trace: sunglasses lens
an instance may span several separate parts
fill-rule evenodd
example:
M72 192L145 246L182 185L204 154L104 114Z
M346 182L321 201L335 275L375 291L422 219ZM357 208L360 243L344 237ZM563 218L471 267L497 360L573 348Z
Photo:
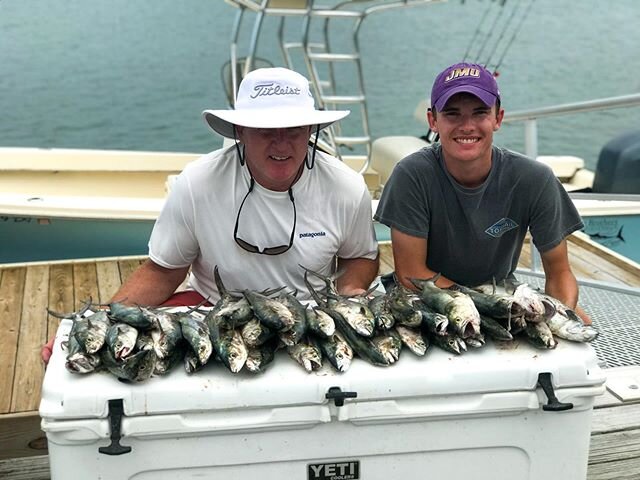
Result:
M297 215L296 212L296 206L291 189L289 189L289 198L293 206L293 212L294 216L293 221L293 225L290 237L290 241L288 245L284 245L273 247L267 247L261 252L258 247L247 242L237 236L240 214L247 198L253 189L251 185L243 200L237 214L234 231L234 239L237 244L246 251L252 253L271 255L279 255L289 250L293 244L294 239Z

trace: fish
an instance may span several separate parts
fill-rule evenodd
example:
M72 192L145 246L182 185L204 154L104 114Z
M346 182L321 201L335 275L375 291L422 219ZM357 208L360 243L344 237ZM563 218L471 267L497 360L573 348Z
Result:
M141 382L150 378L154 371L155 363L157 358L153 349L141 350L123 359L119 360L115 358L109 349L101 349L100 356L104 367L112 374L121 380L136 382Z
M323 310L328 313L328 309L339 313L343 319L347 321L358 334L365 337L372 337L375 331L376 322L374 317L366 302L356 300L338 295L337 290L331 279L303 267L301 268L305 268L304 281L311 295L318 305L324 307ZM328 294L324 301L311 284L308 278L309 273L322 279L327 285Z
M496 340L505 341L509 341L513 340L513 336L499 321L489 316L480 313L481 323L481 331L485 333L490 337Z
M524 317L527 322L537 323L542 322L551 317L555 314L555 307L537 291L527 284L519 282L514 279L505 279L503 282L507 293L510 293L525 309Z
M156 354L159 359L164 359L170 357L174 351L184 342L181 325L176 315L170 312L162 311L156 312L156 321L157 327L150 331Z
M189 313L184 312L178 314L176 320L180 323L182 335L191 348L197 355L200 364L205 365L210 357L213 350L209 327L206 321L201 320Z
M411 327L418 327L422 322L422 315L414 306L415 293L397 282L387 294L389 308L395 320L395 323Z
M243 325L250 321L254 316L253 310L247 299L243 296L235 296L230 293L225 286L220 276L217 264L214 268L214 278L220 297L214 308L217 314L225 318L228 324L234 327Z
M74 332L74 335L87 353L92 354L97 353L104 345L106 338L106 333L111 324L106 311L100 310L85 318L86 322L86 329L82 329ZM74 327L77 322L74 322Z
M305 312L307 321L307 328L310 333L320 338L330 338L336 332L335 323L332 317L325 312L316 307L306 308Z
M527 340L535 347L543 349L553 349L557 346L557 342L554 338L551 330L545 321L539 322L527 322L525 330Z
M250 347L246 350L248 352L245 366L248 371L252 373L259 373L265 371L268 365L272 362L275 357L275 353L279 344L279 340L277 337L273 337L264 344L254 347Z
M155 319L153 314L147 309L136 305L132 306L117 302L112 302L108 304L109 310L109 316L114 322L125 323L141 330L147 330L155 327Z
M153 375L163 375L167 373L177 365L183 361L187 350L183 343L170 350L168 354L161 358L158 357L155 364ZM157 350L156 355L157 357Z
M300 342L307 332L307 325L306 306L300 303L300 302L293 294L286 292L280 294L277 298L289 309L293 316L294 320L294 324L290 329L283 332L279 332L279 336L282 342L288 347Z
M115 360L122 360L131 354L135 347L138 334L138 329L126 323L113 323L106 332L105 342Z
M422 334L419 329L416 329L402 325L396 325L395 328L403 344L407 346L415 355L424 356L430 344L428 337Z
M256 318L253 319L241 327L241 335L247 347L257 347L263 344L275 335L275 332L264 325Z
M246 362L248 355L247 347L244 342L240 331L229 326L225 323L224 319L214 314L206 316L206 322L209 328L211 343L218 357L227 368L233 373L237 373L242 369Z
M399 360L402 347L402 341L399 335L392 329L382 331L382 332L373 337L372 342L386 359L389 364L393 364Z
M293 314L288 307L279 300L268 297L258 292L248 290L244 290L243 293L251 306L255 315L260 322L264 323L268 327L276 331L285 331L291 329L295 322Z
M599 333L597 329L590 325L585 325L579 316L575 312L575 311L555 298L551 296L543 294L555 306L556 312L552 317L546 320L549 327L553 334L560 338L571 341L578 342L589 342L595 339Z
M390 365L389 361L372 341L369 337L364 337L357 332L338 312L322 307L317 307L324 311L333 318L337 329L352 348L360 357L368 361L374 365L382 366L386 366Z
M369 308L372 312L374 316L376 327L379 330L387 330L393 327L395 323L395 319L390 309L387 295L376 295L369 302Z
M463 339L474 335L480 333L480 315L472 299L467 295L461 292L444 290L436 286L435 282L440 275L438 274L430 279L409 279L420 291L420 298L427 306L448 317L450 324Z
M204 365L200 362L198 356L191 348L187 348L184 354L183 361L184 367L187 374L191 374L203 368Z
M475 335L464 339L465 344L473 348L479 348L485 345L485 338L483 334L479 333Z
M447 316L437 312L430 308L420 300L414 303L415 308L421 313L422 319L421 328L434 335L446 335L449 324L449 320Z
M349 344L339 332L336 333L327 338L318 338L315 340L319 347L322 353L324 358L328 359L332 366L339 372L344 372L348 370L352 362L353 356L353 350Z
M76 337L70 336L66 343L67 353L65 364L66 369L72 373L84 374L93 372L99 369L101 362L99 355L86 353L80 345Z
M291 357L304 367L307 372L311 372L319 369L322 365L322 355L319 348L309 343L301 342L287 348L287 351Z
M466 345L462 339L455 333L448 333L445 335L431 335L430 338L433 343L440 348L448 352L453 353L457 355L461 355L466 349Z
M512 317L521 316L525 313L525 307L514 296L496 292L489 294L462 286L458 286L459 291L470 296L480 314L495 318L506 319L511 319Z

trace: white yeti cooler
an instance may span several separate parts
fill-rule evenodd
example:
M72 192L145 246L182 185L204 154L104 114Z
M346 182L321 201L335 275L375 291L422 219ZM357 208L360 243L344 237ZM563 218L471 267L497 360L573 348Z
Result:
M593 399L604 391L604 377L591 346L563 341L552 351L537 350L520 341L507 348L490 344L456 357L432 345L425 357L417 357L405 349L398 364L379 368L355 358L348 372L340 374L327 367L309 374L282 350L264 374L232 374L217 362L190 376L181 367L140 384L124 384L107 372L82 375L68 373L64 366L65 355L58 344L69 332L71 321L64 320L59 329L53 355L45 375L40 410L42 426L47 435L52 479L129 479L144 480L208 478L225 479L307 479L312 480L381 479L513 480L586 479ZM539 375L550 380L547 394L538 384Z

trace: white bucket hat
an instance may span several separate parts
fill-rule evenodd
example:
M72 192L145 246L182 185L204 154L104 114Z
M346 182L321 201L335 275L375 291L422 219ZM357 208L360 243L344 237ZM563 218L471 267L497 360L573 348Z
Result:
M285 128L309 125L319 125L320 130L349 115L350 111L326 110L316 110L313 96L309 87L309 81L303 76L291 70L277 67L257 69L247 74L240 83L234 110L206 110L201 114L210 128L224 137L235 138L233 125L255 128Z

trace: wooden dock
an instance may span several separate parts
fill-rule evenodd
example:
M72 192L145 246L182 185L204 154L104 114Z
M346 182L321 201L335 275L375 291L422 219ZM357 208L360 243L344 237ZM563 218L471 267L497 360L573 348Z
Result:
M73 312L82 301L90 298L98 302L106 302L135 269L146 257L127 257L120 258L5 265L0 267L0 398L0 479L49 479L46 437L41 430L38 412L44 368L40 358L40 347L54 335L58 325L58 319L46 314L46 308L59 312ZM621 397L608 390L607 394L599 398L594 413L589 461L588 480L622 479L637 480L640 476L640 394ZM640 288L640 268L594 243L580 235L571 235L569 250L574 273L580 278L603 281ZM608 369L607 376L629 384L629 392L640 391L640 366ZM389 244L381 244L381 273L393 271L393 259ZM525 246L519 265L528 269L530 265L530 249Z

